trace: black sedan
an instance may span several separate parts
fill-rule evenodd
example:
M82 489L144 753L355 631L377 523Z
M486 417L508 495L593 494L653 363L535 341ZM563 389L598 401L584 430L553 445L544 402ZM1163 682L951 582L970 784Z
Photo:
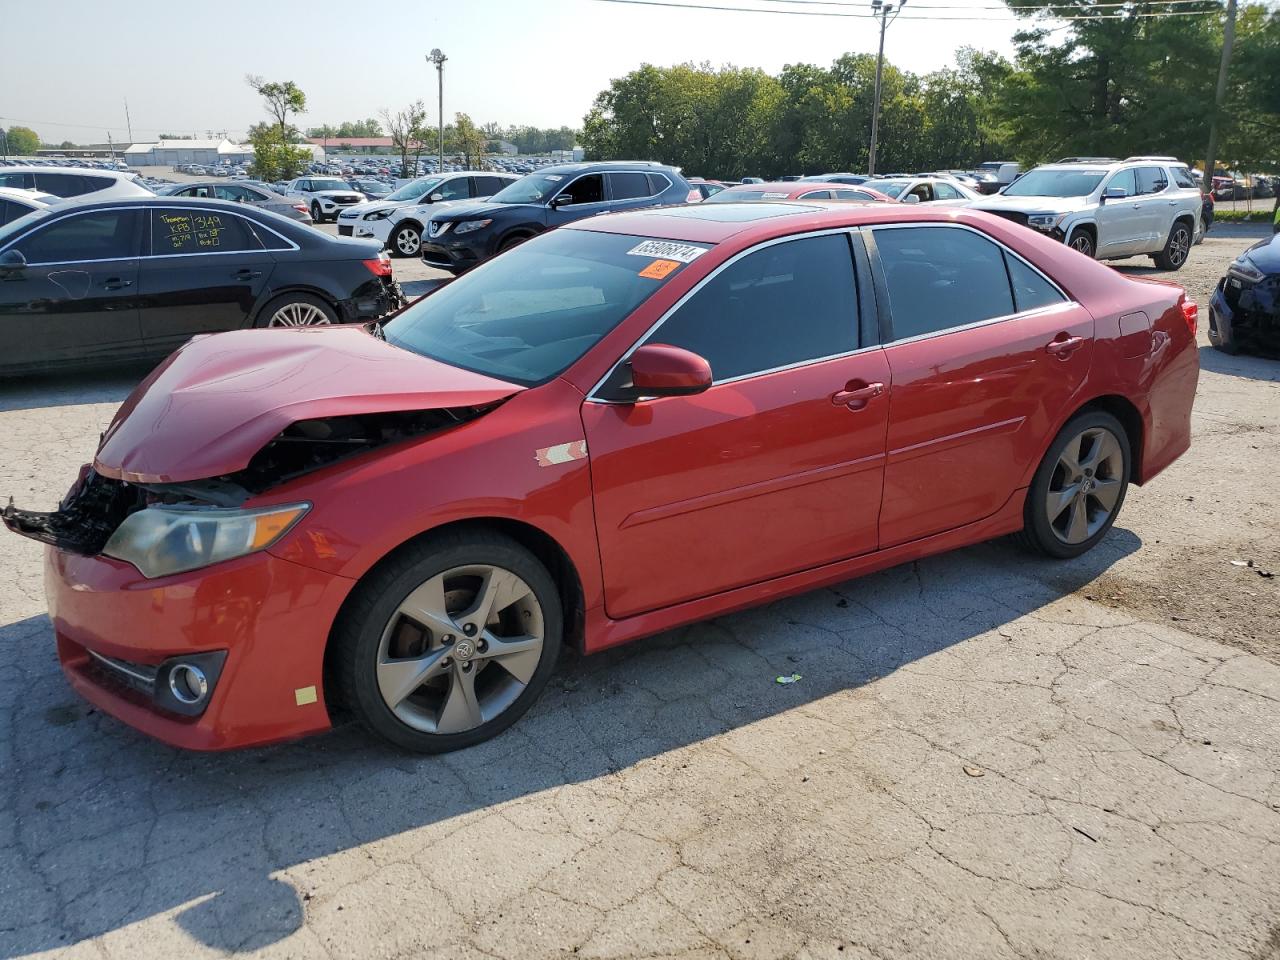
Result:
M1254 347L1260 347L1272 351L1280 349L1280 233L1250 247L1230 264L1226 276L1222 278L1210 300L1208 337L1216 348L1230 354Z
M253 326L301 326L370 320L400 307L404 299L392 277L391 262L374 241L333 238L304 225L242 203L164 197L146 197L63 205L34 212L0 228L0 375L15 375L52 369L165 356L194 335Z

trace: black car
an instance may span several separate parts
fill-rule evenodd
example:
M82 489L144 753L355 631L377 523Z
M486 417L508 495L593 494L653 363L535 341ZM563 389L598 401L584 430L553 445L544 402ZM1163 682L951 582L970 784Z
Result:
M1247 248L1229 267L1210 299L1208 337L1216 348L1230 354L1253 347L1261 347L1271 350L1280 349L1280 233Z
M675 168L654 163L616 161L548 166L509 185L484 202L459 205L431 216L422 247L422 258L427 265L460 273L548 229L592 215L651 206L687 203L692 187Z
M165 355L194 335L253 326L301 326L373 319L401 306L403 298L391 275L391 262L373 241L336 238L269 212L232 202L152 196L64 205L34 212L0 228L0 376Z

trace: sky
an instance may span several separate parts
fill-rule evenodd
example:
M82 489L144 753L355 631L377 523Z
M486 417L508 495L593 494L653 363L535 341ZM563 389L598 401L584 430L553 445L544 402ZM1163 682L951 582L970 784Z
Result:
M669 8L592 0L414 0L374 6L329 0L227 0L215 5L133 0L124 6L93 0L53 0L57 40L6 43L0 59L0 126L29 125L47 142L127 140L126 98L135 141L153 140L161 133L228 132L233 140L265 115L259 100L244 80L246 74L296 82L307 95L308 108L297 124L304 127L364 118L423 99L436 119L436 74L423 57L436 46L447 54L444 89L446 118L463 111L477 122L579 127L595 96L612 80L647 62L663 66L692 61L758 67L775 74L786 63L828 64L844 52L876 52L879 25L867 16L871 0L666 0L670 2L846 14L840 17ZM1012 54L1013 17L994 0L913 0L887 32L886 59L916 73L949 66L961 45ZM15 20L4 8L21 0L0 0L0 23Z

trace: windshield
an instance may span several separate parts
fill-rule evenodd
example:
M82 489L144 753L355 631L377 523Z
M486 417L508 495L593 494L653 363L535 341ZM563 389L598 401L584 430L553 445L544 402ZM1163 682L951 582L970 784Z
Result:
M1004 189L1003 194L1007 196L1080 197L1090 195L1106 175L1106 170L1090 170L1042 169L1030 171Z
M344 181L336 179L317 179L313 178L311 181L311 191L334 190L349 191L352 189L350 185Z
M896 199L906 188L910 181L904 180L877 180L872 184L867 184L879 192Z
M418 178L406 184L384 198L389 201L396 201L417 200L441 182L443 177L432 177Z
M565 176L548 174L530 174L512 183L491 197L491 202L500 203L542 203L559 189L566 181Z
M681 261L662 259L660 250L644 256L645 237L557 229L531 240L449 283L386 323L384 329L387 340L396 346L452 365L523 385L542 383L566 369L683 268ZM697 257L699 248L681 244L685 258Z

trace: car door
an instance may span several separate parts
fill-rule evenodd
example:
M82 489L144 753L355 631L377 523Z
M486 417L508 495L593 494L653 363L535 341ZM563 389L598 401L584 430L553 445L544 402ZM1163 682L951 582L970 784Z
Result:
M1098 236L1097 253L1098 258L1126 256L1133 254L1141 248L1144 238L1140 200L1137 195L1136 177L1133 168L1118 171L1104 183L1096 215ZM1107 191L1117 187L1126 191L1123 197L1107 198Z
M876 550L887 410L888 365L875 339L869 316L860 324L860 301L848 233L837 232L766 243L727 262L677 305L644 341L684 347L709 360L715 385L700 395L643 400L628 405L589 398L583 407L608 615L617 619ZM862 305L869 309L864 271ZM599 393L608 396L609 377ZM625 375L623 364L610 377Z
M220 207L155 207L151 212L149 255L142 260L139 303L142 337L149 352L167 353L195 335L245 327L275 265L272 255L266 252L251 221Z
M605 189L603 174L595 173L580 176L572 180L558 191L546 209L546 222L548 227L553 227L589 216L608 211L610 208Z
M145 212L134 207L73 213L32 229L5 245L4 250L19 251L26 259L25 267L0 270L0 365L8 367L29 364L113 360L141 353L138 305L139 248Z
M1049 431L1087 378L1092 353L1093 318L1020 257L973 228L957 225L875 227L873 246L892 338L884 347L892 377L883 501L880 515L879 542L882 549L976 522L997 513L1013 495L1050 440Z
M1158 252L1165 245L1173 220L1177 201L1168 198L1169 178L1162 166L1152 165L1135 168L1135 175L1137 184L1138 228L1141 238L1139 252Z

